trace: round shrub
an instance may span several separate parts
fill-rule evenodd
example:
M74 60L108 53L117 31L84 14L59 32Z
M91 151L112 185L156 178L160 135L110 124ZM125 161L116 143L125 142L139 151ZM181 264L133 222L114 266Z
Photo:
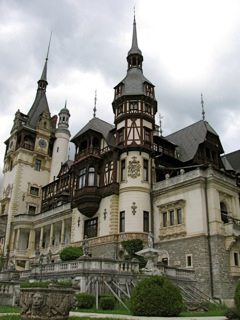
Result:
M83 251L81 247L77 247L69 246L70 247L65 247L60 253L60 259L63 261L68 261L75 260L81 256L83 255Z
M76 295L76 307L82 309L89 309L93 308L93 307L95 303L95 298L92 294L86 293L79 293L77 294Z
M146 316L175 316L179 315L182 310L183 306L183 302L181 294L179 288L166 278L161 276L151 276L139 282L132 292L130 300L130 308L133 315Z
M238 312L240 312L240 282L238 282L235 290L234 299L235 305Z
M115 307L115 298L113 296L109 295L105 295L105 296L100 297L100 305L101 309L106 310L113 310Z

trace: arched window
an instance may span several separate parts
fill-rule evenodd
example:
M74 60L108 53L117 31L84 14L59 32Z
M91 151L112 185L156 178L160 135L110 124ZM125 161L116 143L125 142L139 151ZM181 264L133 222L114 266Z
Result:
M228 223L228 213L227 208L224 202L220 202L220 203L221 219L223 223Z
M88 174L88 186L94 186L95 169L94 167L89 167Z

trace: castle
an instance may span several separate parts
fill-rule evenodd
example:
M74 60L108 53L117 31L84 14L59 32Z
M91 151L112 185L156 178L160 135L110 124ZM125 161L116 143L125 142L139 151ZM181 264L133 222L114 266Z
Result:
M239 179L240 159L238 151L222 156L223 150L219 136L207 121L203 119L174 133L164 137L155 122L155 117L158 108L155 96L155 86L143 75L143 55L138 45L136 23L134 17L132 43L127 56L127 74L114 88L114 97L112 105L114 116L114 124L110 124L95 116L70 140L75 146L74 160L67 159L70 139L69 123L70 113L66 105L59 111L59 117L51 115L46 96L47 80L47 58L38 84L36 96L32 106L27 114L16 112L9 138L5 141L6 147L3 172L4 177L0 199L0 238L2 250L8 262L14 262L17 270L28 270L40 255L47 257L53 262L59 260L59 252L67 245L81 246L84 239L88 238L89 248L92 256L123 259L121 241L131 239L141 239L146 243L149 233L153 233L154 247L163 251L159 258L159 263L195 271L196 279L201 290L215 297L225 300L232 297L236 281L240 276L240 232Z

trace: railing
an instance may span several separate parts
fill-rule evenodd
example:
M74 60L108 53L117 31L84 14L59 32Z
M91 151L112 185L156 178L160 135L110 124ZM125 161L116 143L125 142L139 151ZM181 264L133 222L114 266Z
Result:
M77 154L75 156L75 161L78 161L86 157L91 155L99 157L101 156L100 151L100 149L98 148L88 147L90 148L87 148L83 150Z
M164 273L168 276L173 277L177 279L189 279L194 280L195 278L195 272L194 270L182 269L177 268L168 266L164 266Z
M137 262L120 261L110 260L99 260L86 258L82 258L82 260L75 261L50 264L35 267L31 270L31 274L35 275L36 274L40 273L40 268L43 275L55 273L54 274L64 273L81 272L88 272L104 273L102 272L109 273L107 272L114 273L124 273L137 272L139 271L139 267ZM20 278L26 277L26 273L24 273Z

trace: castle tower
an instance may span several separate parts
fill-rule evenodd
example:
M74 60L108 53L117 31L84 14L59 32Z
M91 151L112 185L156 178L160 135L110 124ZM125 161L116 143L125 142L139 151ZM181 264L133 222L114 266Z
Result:
M0 197L1 211L1 218L5 219L6 225L4 233L1 236L4 241L4 251L6 255L10 246L10 242L18 242L18 236L14 232L12 223L15 217L19 215L34 215L40 211L41 195L41 187L49 182L52 148L55 126L50 114L49 108L46 95L47 79L47 68L48 54L43 69L38 85L36 96L32 106L27 114L23 114L18 110L15 115L13 127L10 133L10 137L5 141L6 149L4 160L2 193ZM24 226L25 237L24 242L28 243L30 236L30 226Z
M154 86L150 81L145 78L142 67L143 59L142 53L138 46L135 16L134 17L133 26L132 45L127 57L128 67L126 76L115 88L115 93L114 100L112 104L115 116L116 142L120 150L120 161L119 166L120 170L119 213L119 232L149 232L152 230L151 221L151 215L150 192L152 180L151 173L152 161L151 157L153 140L153 134L155 127L155 115L157 111L157 103L155 99Z
M53 146L52 162L50 178L50 182L54 181L57 176L58 176L61 166L68 158L68 154L69 142L71 135L69 129L69 121L70 115L69 111L66 106L66 102L65 105L63 109L59 112L59 119L57 128L55 134L56 139Z

